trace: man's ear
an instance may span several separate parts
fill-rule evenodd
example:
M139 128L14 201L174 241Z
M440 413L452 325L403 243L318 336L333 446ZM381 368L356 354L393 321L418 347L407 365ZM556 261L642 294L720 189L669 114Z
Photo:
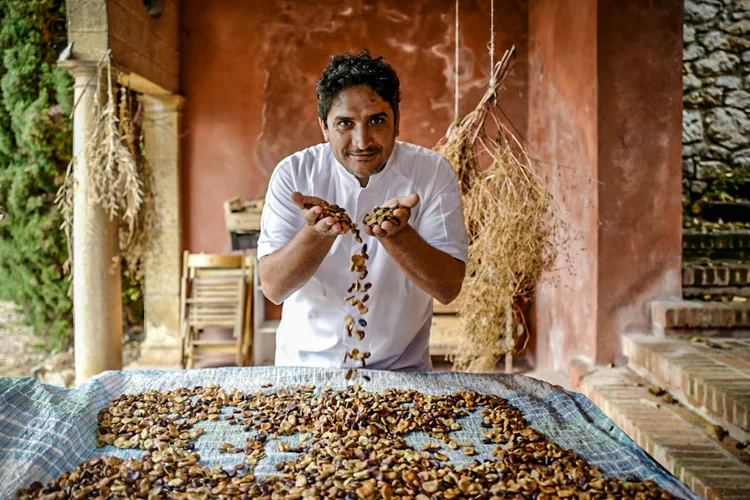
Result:
M400 113L397 113L395 116L395 121L394 126L395 124L394 133L394 138L398 137L399 133L399 127Z
M328 129L325 122L319 117L318 116L319 123L325 142L329 142L329 134Z

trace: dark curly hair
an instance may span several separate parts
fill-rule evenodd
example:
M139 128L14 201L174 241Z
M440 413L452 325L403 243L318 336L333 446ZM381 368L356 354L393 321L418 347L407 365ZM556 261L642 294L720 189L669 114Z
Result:
M373 58L366 48L363 52L359 53L344 52L330 57L329 63L317 85L316 92L318 99L318 112L326 127L328 114L335 96L342 90L351 87L364 84L369 85L382 99L390 104L394 113L394 118L398 117L398 106L400 101L399 80L395 71L388 63L384 62L382 57Z

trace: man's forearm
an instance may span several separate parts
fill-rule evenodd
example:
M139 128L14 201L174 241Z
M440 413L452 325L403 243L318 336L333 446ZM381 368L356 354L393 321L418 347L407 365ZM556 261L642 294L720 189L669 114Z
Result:
M287 297L300 288L314 275L336 239L336 235L328 235L319 233L309 225L305 225L300 230L285 246L261 259L258 266L258 271L263 293L270 301L277 305L284 301Z
M379 239L379 241L408 278L424 291L444 304L452 302L460 292L465 273L465 264L446 253L434 248L424 241L411 226L407 226L394 235L389 237Z

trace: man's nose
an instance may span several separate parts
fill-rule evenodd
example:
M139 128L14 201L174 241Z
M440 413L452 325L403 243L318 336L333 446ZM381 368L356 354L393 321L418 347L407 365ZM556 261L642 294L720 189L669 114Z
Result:
M372 137L370 129L365 123L356 127L354 131L354 135L353 140L355 147L360 150L364 150L368 148L372 143Z

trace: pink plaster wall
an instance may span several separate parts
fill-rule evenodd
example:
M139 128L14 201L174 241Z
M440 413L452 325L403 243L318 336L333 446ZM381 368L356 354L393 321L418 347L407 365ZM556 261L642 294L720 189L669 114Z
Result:
M561 251L556 268L566 268L552 275L538 287L536 302L536 362L539 367L554 369L567 368L568 361L578 355L595 357L597 300L596 288L597 272L597 191L596 186L597 164L597 71L596 0L531 0L529 6L529 139L532 156L538 159L538 165L550 191L558 205L558 215L570 225L568 246Z
M608 364L618 353L621 333L651 332L650 301L661 298L681 298L681 261L682 93L683 13L682 2L622 2L615 0L600 0L598 27L599 34L597 59L599 76L598 109L599 142L598 147L599 250L598 267L597 361Z
M360 0L340 4L308 0L250 2L242 0L180 2L181 89L186 99L182 120L184 246L191 251L224 252L231 248L224 226L221 202L237 194L245 199L264 193L272 170L283 157L322 140L317 123L317 104L314 87L331 53L368 48L376 55L383 55L398 71L402 84L401 139L430 147L442 136L453 118L455 3L451 0ZM505 108L518 130L527 130L528 97L527 84L527 33L528 11L526 0L496 2L496 58L515 43L519 58L504 95ZM489 40L489 1L462 0L460 14L462 45L460 60L461 109L464 114L473 108L486 88L489 60L486 46Z
M674 298L680 296L681 228L681 107L682 7L680 2L621 2L613 0L531 0L529 8L529 133L533 151L564 221L569 224L569 243L562 251L557 267L573 269L552 274L552 280L539 285L536 306L536 362L539 369L566 369L573 358L580 355L599 365L617 360L622 333L650 331L650 302L658 298Z

